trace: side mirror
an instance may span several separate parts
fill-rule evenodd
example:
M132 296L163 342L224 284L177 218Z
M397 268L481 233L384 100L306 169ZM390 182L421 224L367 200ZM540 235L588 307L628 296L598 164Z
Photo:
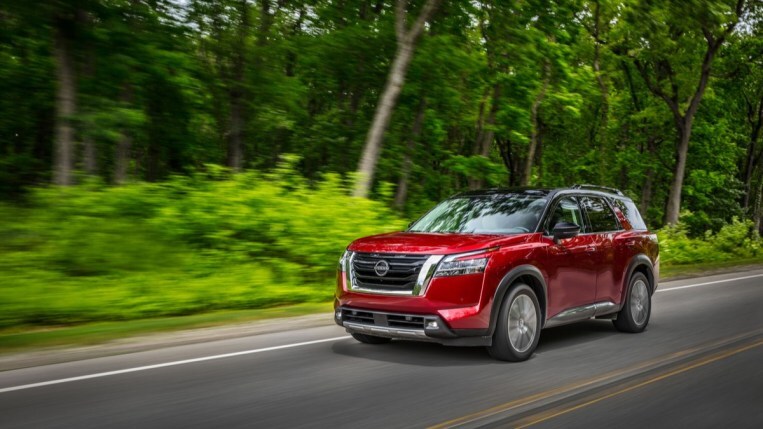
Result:
M577 236L580 232L580 226L576 224L567 222L559 222L554 226L553 233L554 242L559 243L560 239L564 239L571 238Z

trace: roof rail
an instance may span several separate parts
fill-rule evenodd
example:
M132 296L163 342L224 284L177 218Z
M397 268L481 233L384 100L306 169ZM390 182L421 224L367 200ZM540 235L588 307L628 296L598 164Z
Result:
M621 196L625 196L620 190L615 188L596 185L586 184L575 184L571 186L571 189L583 189L603 191L615 194Z

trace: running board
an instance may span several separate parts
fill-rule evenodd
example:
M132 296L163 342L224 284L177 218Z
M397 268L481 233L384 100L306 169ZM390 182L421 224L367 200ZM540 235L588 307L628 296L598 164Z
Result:
M620 309L618 305L609 301L605 301L569 309L562 312L546 321L544 328L559 326L571 323L617 312Z

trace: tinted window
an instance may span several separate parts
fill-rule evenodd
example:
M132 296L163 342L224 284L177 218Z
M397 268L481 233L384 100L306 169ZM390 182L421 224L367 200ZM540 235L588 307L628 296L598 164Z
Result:
M603 199L596 197L583 197L581 200L583 206L588 216L591 228L591 232L599 232L616 231L621 229L619 224L615 215L607 204Z
M584 224L580 208L575 197L566 197L559 200L556 204L545 226L545 232L550 235L555 225L560 222L566 222L575 224L581 227L582 232L584 229Z
M638 210L634 202L629 200L625 200L614 199L613 204L618 207L628 220L633 228L633 229L638 230L647 230L647 227Z
M546 204L546 199L538 196L522 195L509 195L461 197L452 198L441 203L414 224L409 230L413 232L454 233L493 234L523 233L533 232L537 227L541 213Z

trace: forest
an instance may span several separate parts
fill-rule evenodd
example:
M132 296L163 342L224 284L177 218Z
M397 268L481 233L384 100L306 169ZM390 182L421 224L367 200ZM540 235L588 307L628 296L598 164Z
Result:
M0 327L184 314L224 308L244 308L330 299L333 271L344 246L358 236L402 228L444 198L467 189L521 186L557 187L585 183L617 187L636 202L651 229L659 230L665 264L757 258L763 222L763 2L757 0L70 0L3 0L0 5L0 250Z

